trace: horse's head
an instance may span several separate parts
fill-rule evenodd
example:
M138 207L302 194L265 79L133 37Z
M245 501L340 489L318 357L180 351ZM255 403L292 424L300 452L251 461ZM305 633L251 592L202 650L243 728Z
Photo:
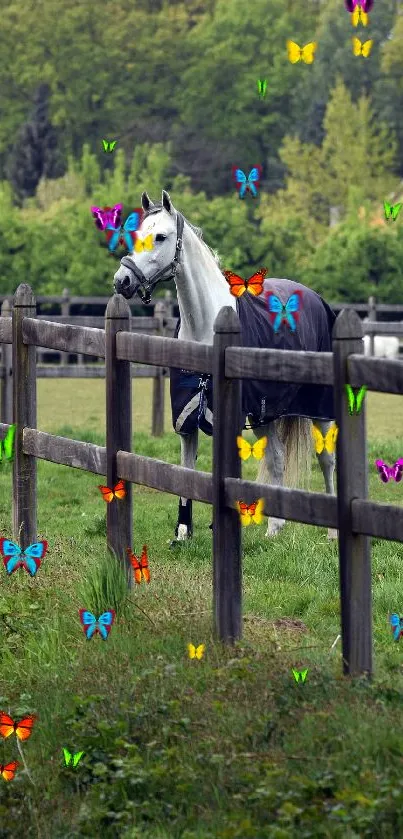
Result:
M133 250L132 255L121 258L121 266L114 276L114 287L116 292L129 299L137 293L144 303L149 303L153 289L160 281L172 279L177 271L182 244L182 236L184 221L183 216L174 209L167 191L163 190L161 205L152 203L145 191L142 195L142 205L144 212L144 218L137 235L138 241L144 243L141 251ZM152 236L152 245L151 250L146 240L148 236Z

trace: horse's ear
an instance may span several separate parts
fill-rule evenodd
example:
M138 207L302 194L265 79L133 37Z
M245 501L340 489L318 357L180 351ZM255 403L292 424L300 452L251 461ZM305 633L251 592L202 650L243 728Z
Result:
M170 197L168 193L164 190L162 190L162 204L165 210L169 213L171 213L172 209L172 205Z
M144 211L148 211L150 208L154 206L153 202L151 200L148 195L146 191L145 190L142 194L141 199L142 207Z

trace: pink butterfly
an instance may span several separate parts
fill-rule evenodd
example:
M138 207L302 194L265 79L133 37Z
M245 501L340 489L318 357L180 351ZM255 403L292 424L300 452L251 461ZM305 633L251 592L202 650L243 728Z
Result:
M380 476L380 479L386 484L392 477L396 482L400 482L403 476L403 458L402 458L395 462L393 466L389 466L382 460L376 460L375 464Z
M345 0L345 6L348 12L352 13L356 7L360 6L364 13L369 13L373 6L373 0Z
M115 229L121 226L122 204L116 204L113 208L109 207L102 209L98 207L92 206L91 210L96 226L99 230L105 230L108 225Z

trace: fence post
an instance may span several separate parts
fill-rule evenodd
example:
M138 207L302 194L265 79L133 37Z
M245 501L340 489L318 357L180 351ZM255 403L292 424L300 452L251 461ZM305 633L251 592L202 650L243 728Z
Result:
M354 498L366 499L368 492L368 478L365 409L365 398L359 414L349 414L345 386L348 379L347 358L352 353L363 353L362 328L360 319L354 310L343 310L338 316L333 329L334 392L336 420L339 430L337 445L337 489L339 544L339 561L343 660L344 675L372 674L371 565L370 545L368 536L352 533L351 504Z
M368 313L368 318L370 322L375 322L377 319L376 304L374 295L368 298L368 304L369 308ZM375 355L375 335L371 334L370 337L370 355L373 356Z
M61 312L61 316L68 316L70 313L70 296L68 288L64 288L62 293ZM69 354L66 352L60 352L60 361L61 365L65 366L68 362Z
M158 368L157 374L153 379L152 419L152 436L162 436L164 432L165 384L164 368ZM166 306L165 301L160 300L155 303L154 314L158 321L157 335L161 336L165 335L164 320L166 316Z
M1 415L3 423L13 424L13 388L12 365L12 344L3 343L2 348L2 357L3 375L1 385ZM6 299L2 302L1 313L1 317L11 317L12 313L12 308L10 300Z
M241 554L241 525L238 511L224 505L224 478L229 477L241 478L241 467L235 437L242 432L241 403L241 383L239 379L228 380L225 376L225 356L226 348L240 344L240 324L237 314L230 306L221 308L214 324L213 389L213 537L213 606L215 631L221 641L232 643L242 635L242 577Z
M105 314L105 365L106 387L106 418L107 486L114 487L118 480L116 455L119 450L131 452L132 422L131 377L130 362L116 359L116 336L119 331L130 331L130 309L125 299L121 295L115 294L109 300ZM115 499L107 505L107 548L112 551L122 564L126 571L129 589L132 584L132 575L130 562L126 552L128 547L132 547L132 485L127 481L125 499Z
M37 519L37 474L36 457L23 453L23 427L36 428L36 347L23 343L23 318L36 316L36 299L29 285L24 283L19 285L15 293L12 320L13 341L12 350L13 390L13 420L16 424L15 447L13 466L13 538L18 541L23 549L36 541Z

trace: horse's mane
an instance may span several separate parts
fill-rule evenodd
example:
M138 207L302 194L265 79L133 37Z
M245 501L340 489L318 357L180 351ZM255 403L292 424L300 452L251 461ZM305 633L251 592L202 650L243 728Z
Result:
M203 236L203 232L201 228L194 225L182 214L185 222L196 235L203 245L209 250L219 268L221 267L221 263L219 254L215 251L204 241ZM161 202L156 202L150 209L144 212L144 219L150 216L159 212L164 209Z

